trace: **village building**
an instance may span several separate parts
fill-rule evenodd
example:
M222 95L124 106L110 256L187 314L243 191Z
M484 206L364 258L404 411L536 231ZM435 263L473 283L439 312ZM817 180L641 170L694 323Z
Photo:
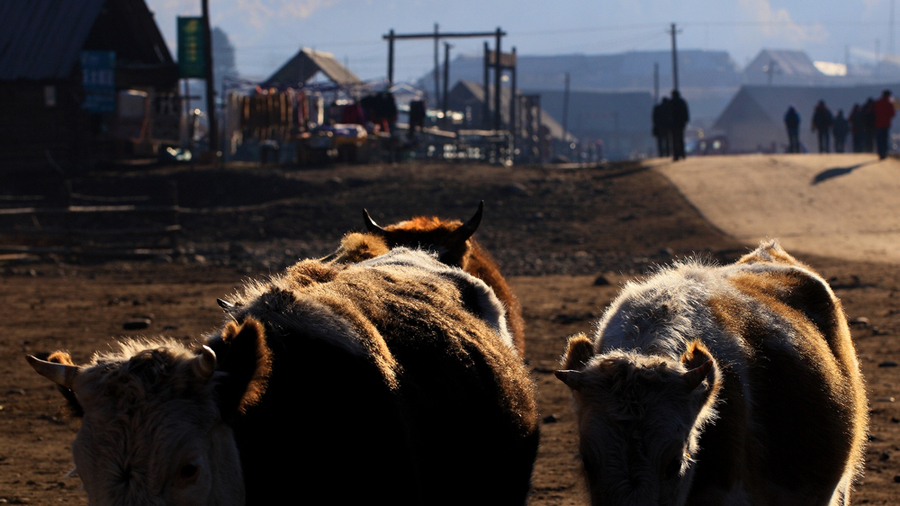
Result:
M836 87L832 86L786 86L750 85L742 87L714 123L711 131L727 135L730 153L760 152L785 152L788 141L783 117L791 105L800 113L800 144L809 152L817 151L816 134L811 131L811 118L816 104L822 99L834 115L840 110L848 116L854 104L864 104L868 98L878 99L883 89L890 89L900 94L900 83Z
M567 129L586 146L601 143L604 156L609 159L635 159L643 157L652 152L655 142L652 136L652 111L654 104L652 94L646 91L622 92L572 91L568 95ZM553 114L555 118L562 118L566 93L558 90L544 90L539 92L543 108Z
M3 2L0 6L0 163L4 169L24 169L50 166L63 173L76 172L97 163L124 157L154 155L162 143L178 143L181 106L177 97L178 69L144 0L85 0L77 2L60 2L53 0L31 0L26 2Z

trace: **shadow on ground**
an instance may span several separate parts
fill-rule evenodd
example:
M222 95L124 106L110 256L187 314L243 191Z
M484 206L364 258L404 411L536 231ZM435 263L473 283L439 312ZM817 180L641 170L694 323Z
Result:
M814 185L824 182L831 179L849 174L855 170L868 165L873 164L878 162L878 160L874 160L847 167L836 167L827 169L817 174L812 180L811 184Z

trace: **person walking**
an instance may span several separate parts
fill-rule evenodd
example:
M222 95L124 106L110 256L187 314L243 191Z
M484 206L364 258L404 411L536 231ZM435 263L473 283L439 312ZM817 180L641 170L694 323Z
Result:
M686 125L689 121L689 113L688 106L678 90L673 90L670 102L671 104L671 132L673 160L677 161L685 158L684 132Z
M874 106L874 98L869 97L862 107L863 141L863 148L862 152L874 152L875 119Z
M813 113L811 129L817 133L819 153L826 153L830 152L830 132L833 121L833 117L831 112L826 106L822 99L817 104Z
M787 153L800 153L799 142L799 133L800 117L793 105L790 105L784 117L784 122L787 130L789 141Z
M850 126L850 133L852 145L852 152L857 153L862 152L863 146L863 135L864 127L861 106L855 102L848 117L848 119Z
M843 116L843 111L839 109L833 120L832 132L834 140L834 149L836 153L843 153L845 149L845 143L849 128L849 121Z
M892 119L895 114L895 110L890 90L884 90L881 97L874 103L873 107L875 119L874 123L875 137L878 155L880 160L886 158L888 150L889 133Z
M668 97L663 97L660 103L654 106L652 114L653 126L653 134L657 140L657 156L662 157L666 157L671 156L671 104Z

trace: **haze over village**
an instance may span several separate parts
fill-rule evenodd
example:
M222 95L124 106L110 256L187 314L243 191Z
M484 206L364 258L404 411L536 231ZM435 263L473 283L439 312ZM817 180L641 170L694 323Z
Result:
M780 119L790 103L756 96L768 92L757 86L792 86L794 104L807 121L821 94L819 87L875 86L843 94L825 93L837 101L832 109L848 112L854 103L879 94L879 85L900 82L900 58L895 56L893 1L826 2L812 6L773 1L746 0L717 7L713 13L704 2L617 2L614 7L574 1L549 11L538 2L458 2L446 6L428 2L396 1L386 5L343 0L298 2L217 2L210 11L211 21L233 50L231 75L250 82L264 82L303 47L328 54L365 82L380 83L386 79L388 46L384 38L392 28L397 34L504 30L501 51L517 50L516 86L522 94L540 94L542 110L582 142L605 141L614 158L635 156L652 144L649 108L673 89L671 28L675 25L679 85L692 110L689 130L695 135L728 135L731 117L726 114L729 104L741 110L751 107L765 109L764 129L782 129ZM491 38L442 39L439 49L433 40L401 40L395 47L394 82L406 82L425 94L429 108L439 108L445 55L449 55L448 76L451 101L457 85L483 82L483 44ZM148 5L170 47L175 45L174 16L196 13L196 2L149 0ZM730 142L732 151L773 150L786 141L769 133L747 137L743 143ZM738 93L746 85L752 106ZM567 74L571 95L564 97ZM510 76L503 75L505 88L510 86ZM566 98L572 110L562 113Z

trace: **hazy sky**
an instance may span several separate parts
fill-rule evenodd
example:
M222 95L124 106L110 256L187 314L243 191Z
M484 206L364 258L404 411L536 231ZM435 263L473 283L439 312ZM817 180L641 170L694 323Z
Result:
M519 55L619 53L634 50L670 50L669 24L676 23L680 31L676 42L679 49L727 50L738 65L743 66L763 48L804 50L815 60L846 62L871 61L877 53L900 52L900 29L892 36L890 26L891 17L900 19L900 4L892 17L892 0L739 0L735 1L683 0L446 0L209 0L212 24L223 29L235 46L238 70L242 75L261 79L269 76L302 46L329 52L363 79L383 78L387 72L387 43L381 38L393 28L397 34L433 32L435 22L442 32L490 32L499 27L509 34L501 42L504 53L515 46ZM398 41L395 46L395 81L416 79L433 68L434 52L433 41ZM174 55L176 48L176 16L200 14L200 0L146 0ZM451 54L481 55L485 39L453 39ZM443 61L443 44L439 52Z

